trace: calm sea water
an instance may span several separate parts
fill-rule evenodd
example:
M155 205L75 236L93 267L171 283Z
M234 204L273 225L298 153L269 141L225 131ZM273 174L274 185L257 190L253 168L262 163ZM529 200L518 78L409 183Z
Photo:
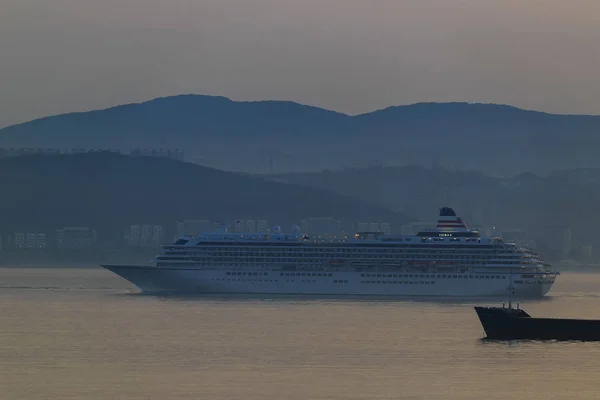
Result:
M341 299L261 298L165 298L139 295L131 285L101 269L0 269L0 399L259 399L263 400L300 399L594 399L600 398L600 343L549 343L529 342L493 343L480 340L483 333L469 300L451 302ZM521 305L534 316L600 318L600 274L562 273L548 298Z

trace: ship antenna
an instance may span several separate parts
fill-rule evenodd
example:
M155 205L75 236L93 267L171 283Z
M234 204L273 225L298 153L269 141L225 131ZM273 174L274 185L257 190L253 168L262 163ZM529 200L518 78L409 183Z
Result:
M514 289L512 279L512 269L509 269L509 299L508 308L511 309L512 309L512 297L514 294Z

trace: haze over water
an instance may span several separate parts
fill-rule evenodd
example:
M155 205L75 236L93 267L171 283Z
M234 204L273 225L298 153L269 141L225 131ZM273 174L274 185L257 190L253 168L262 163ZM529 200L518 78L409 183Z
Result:
M0 399L321 399L596 399L600 369L600 343L543 343L529 342L495 343L480 340L483 332L469 301L446 302L391 300L272 298L164 298L140 295L126 282L100 269L0 269L1 286L0 293L0 389ZM534 316L600 318L599 274L563 273L547 299L527 302L522 306Z

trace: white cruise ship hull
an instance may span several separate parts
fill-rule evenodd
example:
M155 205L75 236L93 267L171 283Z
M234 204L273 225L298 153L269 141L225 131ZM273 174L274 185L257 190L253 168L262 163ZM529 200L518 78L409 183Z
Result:
M284 294L397 296L484 297L507 297L512 278L514 295L518 297L536 298L546 295L552 286L556 275L551 273L538 275L533 279L524 279L518 274L500 273L407 275L386 273L376 274L367 274L359 272L334 272L318 274L305 274L311 276L287 276L284 272L277 270L259 270L246 272L239 276L234 270L187 268L173 268L149 266L103 265L104 268L120 276L135 285L144 293L198 293Z

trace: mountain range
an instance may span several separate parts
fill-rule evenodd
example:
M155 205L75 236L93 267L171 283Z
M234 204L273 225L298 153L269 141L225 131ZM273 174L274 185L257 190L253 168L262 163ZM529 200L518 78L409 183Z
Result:
M545 256L555 260L570 256L563 252L567 233L575 255L585 245L600 246L597 231L600 221L596 208L600 201L600 169L581 169L556 171L546 176L527 173L508 178L490 176L477 171L463 171L439 167L431 168L416 166L358 168L324 172L256 175L227 172L190 163L155 157L136 157L106 152L67 155L32 155L0 159L0 180L3 184L3 195L0 199L0 235L22 232L52 232L65 226L89 226L97 229L100 239L120 239L128 225L163 225L173 233L176 221L187 219L204 219L227 222L237 219L264 219L288 229L309 217L329 217L348 222L343 228L352 229L351 222L388 221L397 234L405 224L419 220L429 225L435 223L437 209L444 206L453 207L468 225L485 229L484 234L495 226L497 234L519 235L518 240L534 241Z
M227 223L235 219L265 219L287 231L307 217L332 217L344 221L361 220L370 221L379 219L399 226L410 219L402 214L361 200L310 187L265 181L262 177L252 177L213 169L189 163L155 157L135 157L106 152L69 155L36 155L4 158L0 160L0 180L3 190L0 200L0 233L9 234L16 232L52 232L65 226L87 226L97 229L100 238L121 238L126 228L134 224L164 225L172 234L177 221L188 219L205 219Z
M108 109L51 116L0 129L0 147L69 147L126 149L135 148L180 148L186 151L186 160L220 169L252 173L277 172L311 172L348 167L416 165L478 170L489 174L506 176L526 172L545 174L558 169L587 168L600 167L600 160L597 156L600 145L600 116L576 115L558 115L520 109L506 105L459 103L423 103L393 107L353 116L287 101L267 101L239 102L223 97L199 95L182 95L159 98L141 103L116 106Z

